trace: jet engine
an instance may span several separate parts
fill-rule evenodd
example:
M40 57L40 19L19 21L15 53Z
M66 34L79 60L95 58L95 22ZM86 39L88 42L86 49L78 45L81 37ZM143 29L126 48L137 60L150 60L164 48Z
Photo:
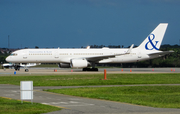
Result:
M89 62L85 59L72 59L71 62L71 67L74 68L84 68L88 67Z
M70 68L71 67L69 63L60 63L57 65L61 68Z

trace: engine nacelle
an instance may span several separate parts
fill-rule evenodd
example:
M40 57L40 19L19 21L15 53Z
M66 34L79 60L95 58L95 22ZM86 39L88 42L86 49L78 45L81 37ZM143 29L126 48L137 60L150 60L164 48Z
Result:
M89 62L85 59L72 59L71 62L71 67L74 68L86 68L88 66Z
M71 67L70 64L66 63L60 63L57 65L61 68L70 68Z

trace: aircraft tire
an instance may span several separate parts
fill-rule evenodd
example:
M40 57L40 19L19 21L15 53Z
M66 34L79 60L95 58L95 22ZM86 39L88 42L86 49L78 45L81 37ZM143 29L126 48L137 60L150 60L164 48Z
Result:
M87 68L83 68L82 71L87 71Z
M98 71L98 68L95 68L95 71Z
M19 70L18 69L18 67L16 66L14 66L15 71Z
M98 71L98 68L83 68L82 71Z
M98 71L98 68L92 68L92 71Z

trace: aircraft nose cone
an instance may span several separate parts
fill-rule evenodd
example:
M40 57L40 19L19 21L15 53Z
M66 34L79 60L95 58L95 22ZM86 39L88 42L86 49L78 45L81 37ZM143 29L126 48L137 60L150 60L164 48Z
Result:
M11 58L8 56L6 59L7 62L10 62Z

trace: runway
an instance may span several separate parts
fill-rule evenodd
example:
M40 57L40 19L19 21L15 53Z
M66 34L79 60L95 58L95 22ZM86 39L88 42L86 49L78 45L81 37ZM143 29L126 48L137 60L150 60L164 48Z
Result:
M41 91L44 89L59 89L64 87L34 87L34 97L33 102L41 103L43 104L56 106L62 108L63 108L63 110L49 113L50 114L60 114L58 113L67 114L95 114L93 113L100 114L146 114L178 114L180 113L180 109L160 108L155 108L151 107L134 105L126 103L116 102L104 100L93 99L87 98L77 97L66 95L58 94L47 92ZM2 84L0 84L0 96L2 97L16 99L20 99L20 87L18 86ZM67 86L67 87L64 88L72 88Z
M104 100L85 98L59 94L52 93L43 91L43 89L55 89L68 88L89 87L104 87L125 86L144 86L146 85L107 85L103 86L67 86L45 87L34 87L34 97L33 102L41 103L43 104L55 106L62 108L64 110L48 113L51 114L60 114L58 113L67 114L90 114L94 113L99 114L120 114L118 113L125 114L178 114L180 113L180 109L160 108L155 108L151 107L134 105L126 103L116 102ZM16 71L16 74L14 74L14 69L5 69L7 70L0 69L0 76L33 76L56 75L77 74L88 74L103 73L104 69L105 68L101 68L100 67L99 72L82 72L81 69L68 69L48 68L31 68L30 67L29 72L24 72L24 69L19 70L21 71ZM180 73L180 69L178 68L122 68L106 68L108 74L109 73L115 73L113 74L120 73ZM20 87L14 85L0 84L0 96L2 97L16 99L20 99ZM146 86L162 86L165 84L147 84ZM54 72L54 69L57 69L57 72ZM176 86L180 86L180 84L175 84ZM167 84L166 85L170 86L173 84Z
M71 74L93 74L104 73L104 69L108 70L107 71L107 73L114 73L118 74L123 73L180 73L180 68L99 68L99 69L98 73L97 71L87 71L83 72L82 69L71 69L67 68L69 69L51 68L29 68L29 72L25 72L24 69L20 69L20 71L16 71L13 69L9 69L3 70L5 69L0 69L0 76L14 75L14 72L16 72L15 76L16 75L24 75L28 76L35 75L54 75ZM54 72L55 69L58 71L56 72Z

